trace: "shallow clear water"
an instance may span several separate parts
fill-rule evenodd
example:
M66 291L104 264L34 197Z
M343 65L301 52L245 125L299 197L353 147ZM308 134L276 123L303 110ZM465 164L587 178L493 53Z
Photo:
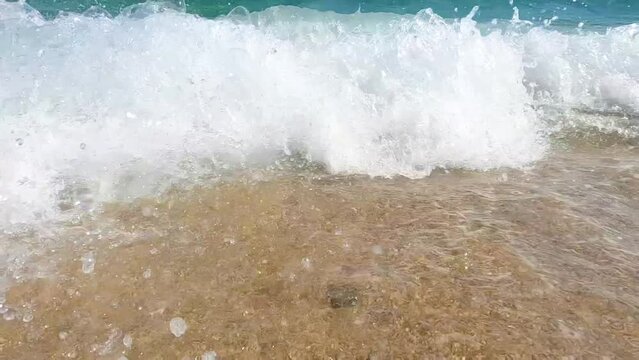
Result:
M225 358L410 358L424 355L450 357L549 356L635 358L639 351L638 305L639 167L637 147L602 148L589 148L557 153L526 171L467 172L436 173L425 179L375 179L359 176L331 176L320 170L291 169L274 172L252 172L214 186L170 191L161 196L107 205L100 215L87 215L68 222L52 233L13 233L10 242L31 254L27 261L9 264L15 279L3 308L11 320L0 321L0 345L9 358L55 357L60 358L154 358L158 357L195 358L209 350ZM171 320L178 317L186 322L186 332L177 339ZM129 348L124 340L127 335L133 339Z
M11 358L193 358L214 350L220 358L392 358L519 355L636 358L638 354L639 261L639 9L631 1L506 1L338 2L145 3L105 2L0 2L0 243L0 352Z

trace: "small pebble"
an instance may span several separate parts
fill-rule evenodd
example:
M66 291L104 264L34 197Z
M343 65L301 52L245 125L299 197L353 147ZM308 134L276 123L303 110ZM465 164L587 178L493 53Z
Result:
M185 334L186 331L188 327L184 319L180 317L175 317L170 320L170 330L173 335L177 337L180 337Z
M331 307L336 309L339 308L353 307L358 304L359 300L358 290L354 287L347 285L329 285L328 289L326 294L329 301Z
M64 331L62 331L58 334L58 338L61 340L65 340L68 336L69 335L68 332Z
M15 312L11 310L9 310L3 314L3 319L7 321L11 321L15 319Z

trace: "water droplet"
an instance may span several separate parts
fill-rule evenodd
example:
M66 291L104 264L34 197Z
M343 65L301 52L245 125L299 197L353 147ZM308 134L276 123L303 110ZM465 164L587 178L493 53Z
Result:
M22 146L24 142L25 141L21 138L18 138L15 140L17 145L20 146Z
M81 143L80 145L80 149L82 150L86 149L86 145L85 143Z
M177 337L180 337L185 334L186 331L188 327L184 319L180 317L175 317L170 320L170 330L173 335Z

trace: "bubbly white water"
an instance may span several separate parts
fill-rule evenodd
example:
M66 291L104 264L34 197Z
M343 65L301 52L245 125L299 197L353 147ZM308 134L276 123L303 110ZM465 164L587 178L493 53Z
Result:
M481 30L471 16L451 22L425 10L415 16L368 14L341 15L281 6L251 15L239 9L223 19L205 19L153 4L139 5L114 18L92 11L86 15L66 14L48 21L22 3L0 3L0 225L52 218L62 209L73 207L90 210L103 201L153 194L174 183L197 181L198 176L228 168L267 164L284 155L296 153L323 164L332 172L415 177L426 176L436 167L480 169L524 166L542 157L547 148L548 127L535 104L552 104L560 107L639 112L639 26L633 25L613 29L604 34L577 31L568 34L518 23Z

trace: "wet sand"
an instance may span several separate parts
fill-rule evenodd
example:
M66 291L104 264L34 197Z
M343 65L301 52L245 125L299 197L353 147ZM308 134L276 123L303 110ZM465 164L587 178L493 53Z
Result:
M332 176L316 170L252 175L206 187L171 191L156 198L106 205L100 214L80 217L47 236L53 239L44 245L34 233L15 235L14 243L41 250L20 266L6 266L4 272L13 279L6 296L0 327L0 359L10 359L196 359L207 351L216 351L218 359L384 359L461 358L638 358L639 350L639 148L616 146L558 152L525 171L508 170L479 173L467 171L439 172L420 180ZM188 329L178 338L170 332L169 321L177 316L185 319ZM89 252L96 258L93 270L86 259Z

